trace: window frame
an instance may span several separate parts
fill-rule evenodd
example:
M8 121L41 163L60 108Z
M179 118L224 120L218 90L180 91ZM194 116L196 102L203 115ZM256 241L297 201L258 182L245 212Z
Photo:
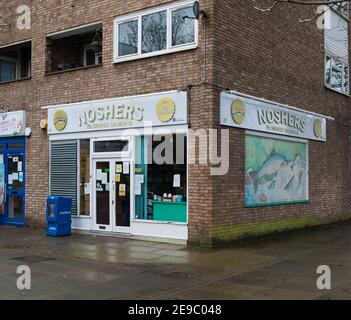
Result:
M307 204L311 202L310 182L310 170L311 166L310 157L310 141L307 139L299 138L290 136L286 136L269 133L247 130L245 133L245 158L244 160L246 168L246 137L256 137L260 138L265 139L275 140L290 143L288 142L303 144L306 146L306 170L307 168L306 177L306 181L305 200L290 201L286 201L274 203L260 204L246 204L246 194L245 190L244 192L244 207L247 208L272 207L273 208L277 206L284 205L300 205ZM244 185L244 189L246 188Z
M91 139L89 138L81 138L77 139L77 214L71 216L75 217L84 218L88 218L90 219L92 215L91 210L89 210L89 215L84 214L81 214L81 191L80 187L81 187L80 183L81 175L81 144L82 140L84 140L88 141L89 149L89 168L91 165ZM90 193L89 195L89 205L91 209L91 202ZM91 178L90 176L89 182L90 186L91 184ZM89 174L90 175L90 171Z
M349 2L345 2L343 3L335 4L331 4L330 6L331 10L332 10L338 14L340 16L348 21L350 20L350 4ZM346 6L347 10L347 15L343 13L344 12L338 10L338 8L343 8L341 7Z
M199 27L198 20L194 19L194 23L195 41L191 43L172 46L172 12L179 9L190 7L194 4L194 0L189 0L170 5L170 4L147 10L138 11L138 12L114 18L114 27L113 64L127 61L140 59L169 54L176 52L196 49L198 46L198 31ZM167 49L148 53L142 53L142 18L147 15L156 13L166 11L167 13ZM119 56L119 25L125 23L132 21L138 21L138 52L134 54Z
M324 83L327 88L339 93L349 96L350 96L350 69L349 65L344 63L344 62L339 59L328 53L326 53L324 59ZM341 71L342 75L341 78L342 76L341 90L339 90L333 87L331 83L327 83L327 80L326 63L328 57L330 60L330 71L329 77L330 75L330 81L332 81L333 68L338 69L336 70ZM348 76L347 91L344 90L345 86L345 67L349 68L348 69ZM336 62L342 65L340 69L339 67L333 66L333 61L334 63Z
M9 82L13 82L19 80L20 77L19 76L21 73L21 69L19 61L19 59L11 58L4 56L0 55L0 60L11 63L15 63L16 64L15 79L7 81L1 81L0 79L0 84Z
M102 58L102 52L98 53L94 53L95 57L95 64L91 65L87 65L87 52L90 48L90 45L85 45L84 48L84 54L83 59L84 67L100 66L103 64L98 62L100 57Z

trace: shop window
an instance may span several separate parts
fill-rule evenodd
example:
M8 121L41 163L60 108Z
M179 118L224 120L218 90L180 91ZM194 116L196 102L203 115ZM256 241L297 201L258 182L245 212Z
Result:
M138 138L136 143L137 159L135 171L136 219L160 221L187 223L187 165L186 152L187 148L185 135L174 135L162 137L152 136Z
M85 26L75 29L48 35L46 41L46 73L56 72L82 68L102 65L102 53L103 37L102 24L98 22L97 24Z
M326 86L334 90L347 94L349 93L349 66L345 64L337 59L333 57L326 55L325 60L325 82Z
M31 42L26 42L19 44L0 48L0 83L4 83L28 78L31 76Z
M86 216L90 216L90 139L80 140L79 146L80 160L80 200L79 215Z
M198 21L193 18L193 12L192 8L193 2L189 1L189 3L184 5L168 5L158 9L141 12L133 16L123 17L116 18L115 23L116 34L114 56L115 62L157 55L169 53L181 50L194 49L197 45L197 35Z

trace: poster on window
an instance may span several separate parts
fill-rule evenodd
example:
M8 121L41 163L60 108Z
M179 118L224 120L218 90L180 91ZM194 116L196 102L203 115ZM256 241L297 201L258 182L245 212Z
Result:
M251 135L246 135L245 166L245 206L251 206L274 205L304 202L308 201L308 148L307 143L267 137Z

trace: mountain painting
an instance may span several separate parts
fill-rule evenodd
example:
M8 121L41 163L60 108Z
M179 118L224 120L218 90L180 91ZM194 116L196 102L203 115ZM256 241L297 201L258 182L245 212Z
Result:
M284 204L308 201L308 179L307 156L307 144L298 142L279 139L275 139L250 135L246 135L246 142L245 167L245 206L252 206Z

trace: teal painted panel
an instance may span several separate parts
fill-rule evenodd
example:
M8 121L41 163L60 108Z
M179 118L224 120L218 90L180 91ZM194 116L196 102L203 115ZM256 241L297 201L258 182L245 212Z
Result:
M186 223L187 221L187 203L185 202L162 202L154 201L153 204L153 208L154 220L157 221L178 222L182 223Z

